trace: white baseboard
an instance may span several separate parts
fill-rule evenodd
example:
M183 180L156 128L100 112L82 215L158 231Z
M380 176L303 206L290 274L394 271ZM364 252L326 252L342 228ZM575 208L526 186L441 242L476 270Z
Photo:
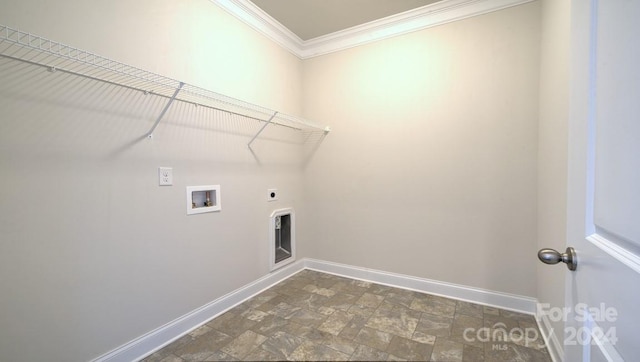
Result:
M93 360L93 362L124 362L137 361L149 355L167 345L226 311L304 269L304 262L300 260L275 271L257 280L192 311L185 315L127 343Z
M537 301L533 298L492 291L410 276L342 264L311 259L302 259L279 269L251 283L213 301L185 315L127 343L93 360L93 362L104 362L137 361L151 354L228 310L274 285L304 269L308 269L372 282L471 302L530 314L535 314Z
M558 332L553 329L551 322L547 314L540 312L543 309L539 308L536 317L538 324L538 326L542 334L549 353L551 357L553 362L559 362L564 360L564 353L562 345L558 338ZM564 331L560 331L561 333Z
M534 315L536 311L537 302L535 298L493 291L411 276L336 263L310 259L304 259L306 269L314 270L372 282L446 297L470 302Z

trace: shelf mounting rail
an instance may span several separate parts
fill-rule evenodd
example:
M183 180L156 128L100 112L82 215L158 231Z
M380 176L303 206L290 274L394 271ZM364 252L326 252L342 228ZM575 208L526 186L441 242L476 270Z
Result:
M289 115L189 84L113 60L76 48L0 24L0 57L24 62L47 69L74 75L166 98L168 101L163 110L147 134L150 139L154 131L174 101L178 101L238 115L264 123L263 127L249 143L249 146L268 124L276 125L297 130L323 131L326 135L331 129L299 117Z

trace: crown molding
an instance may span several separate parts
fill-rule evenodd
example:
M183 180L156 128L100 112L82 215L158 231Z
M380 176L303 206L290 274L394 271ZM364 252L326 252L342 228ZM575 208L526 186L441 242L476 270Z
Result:
M350 28L323 36L304 41L297 36L261 9L248 0L210 0L215 4L280 45L301 59L306 59L350 48L388 38L459 20L531 2L537 0L445 0Z

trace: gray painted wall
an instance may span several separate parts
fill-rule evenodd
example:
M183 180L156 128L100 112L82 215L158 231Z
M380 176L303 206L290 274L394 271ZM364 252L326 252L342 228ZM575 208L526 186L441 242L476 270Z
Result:
M536 296L535 266L537 183L537 138L540 30L539 3L531 3L304 61L304 114L310 118L330 119L333 130L305 170L306 222L300 228L306 252L316 258L526 296Z
M268 273L268 223L272 208L299 205L301 194L301 153L297 135L271 126L254 144L255 158L245 145L262 124L176 103L154 133L154 140L141 139L163 108L165 100L124 89L16 63L0 66L0 166L2 174L0 181L0 361L87 361L118 347ZM104 1L6 1L0 5L0 22L194 84L290 113L300 113L301 61L207 1ZM186 216L186 185L221 184L222 212ZM158 187L157 166L174 167L174 186ZM266 189L274 186L280 190L279 202L266 203Z
M536 268L538 184L538 94L540 63L540 4L533 3L445 25L302 62L207 1L116 1L104 2L21 0L0 0L0 22L241 99L330 124L334 130L321 144L303 144L291 132L271 127L255 146L255 156L245 146L260 124L176 103L151 140L141 139L165 103L162 99L16 64L1 67L0 98L0 207L2 240L0 246L0 348L2 360L90 360L268 273L268 216L273 208L292 206L297 210L298 257L311 257L520 295L538 295ZM222 185L222 213L186 216L185 186L212 183ZM174 187L157 187L157 166L174 167ZM278 187L280 202L265 203L265 189Z

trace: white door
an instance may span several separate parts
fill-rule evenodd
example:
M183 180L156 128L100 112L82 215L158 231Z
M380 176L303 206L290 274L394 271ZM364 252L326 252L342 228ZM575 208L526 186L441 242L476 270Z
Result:
M640 0L572 0L571 101L569 135L568 230L568 245L575 248L578 259L577 271L567 272L566 307L569 312L565 324L565 356L567 361L596 361L617 360L636 361L640 360Z

